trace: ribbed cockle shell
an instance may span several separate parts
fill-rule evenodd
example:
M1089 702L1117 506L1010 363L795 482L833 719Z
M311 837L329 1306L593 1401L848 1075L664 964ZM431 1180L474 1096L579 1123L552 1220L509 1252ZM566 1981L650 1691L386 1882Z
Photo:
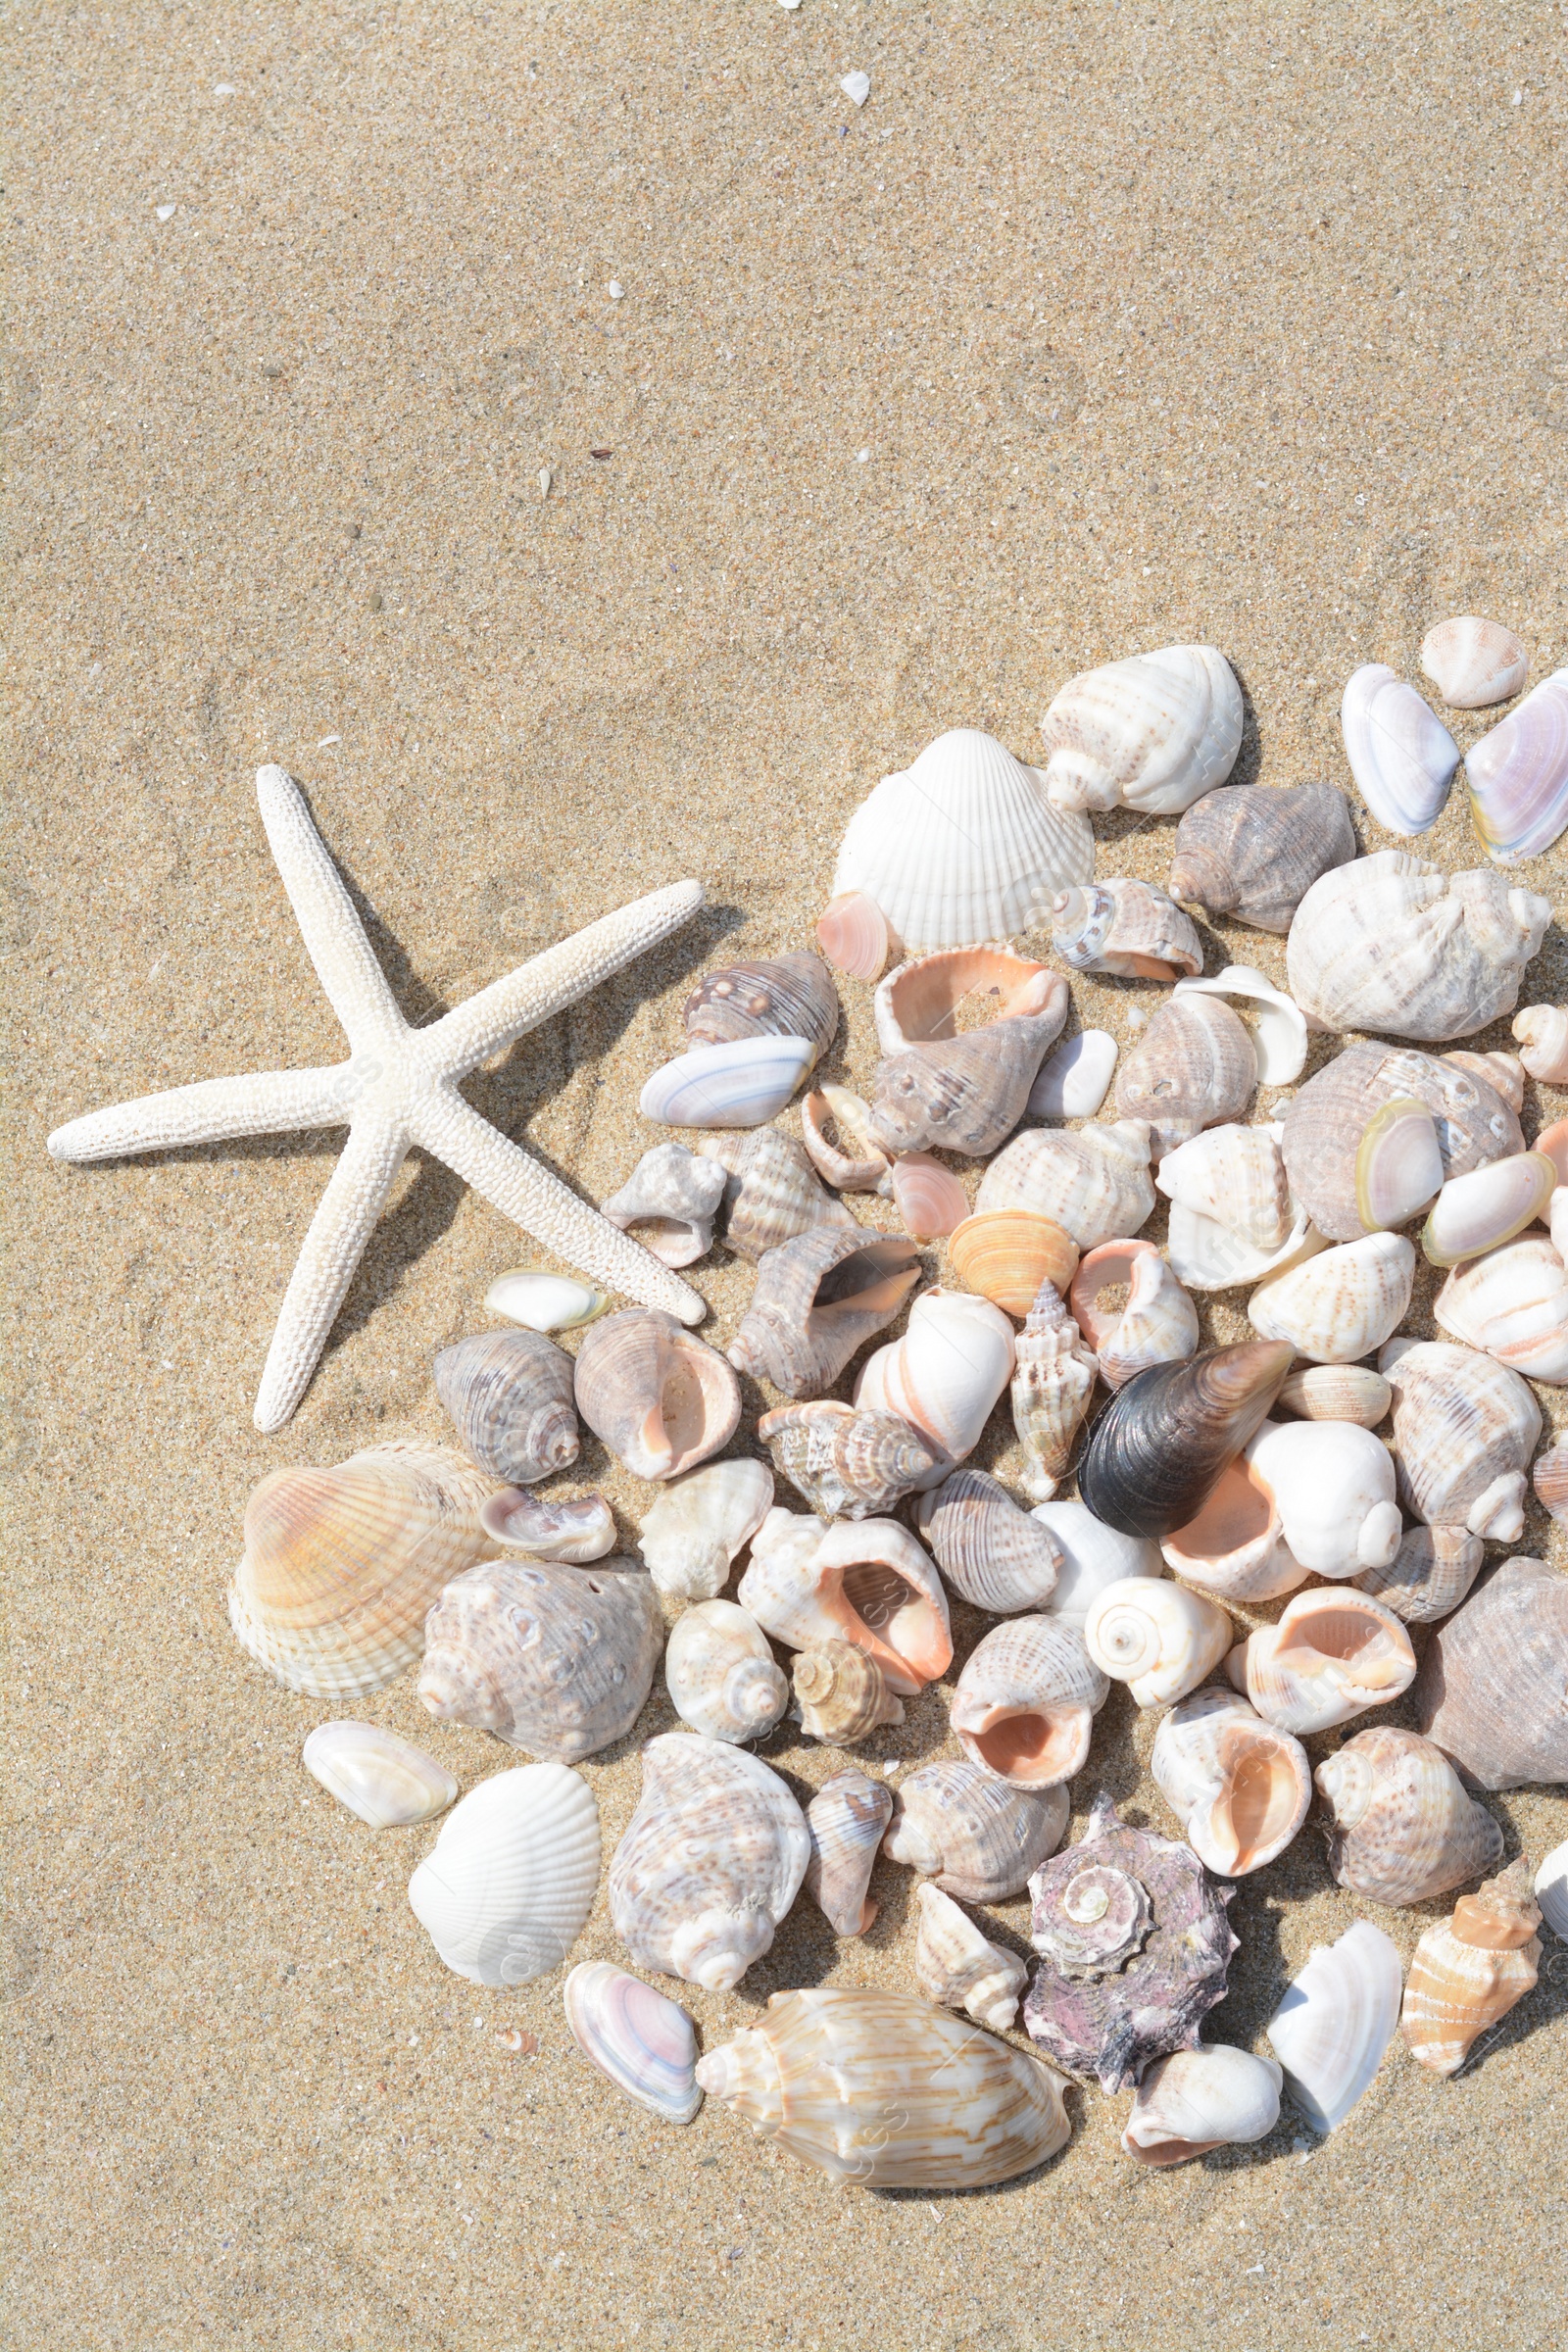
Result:
M513 1987L558 1968L587 1922L600 1878L600 1814L592 1791L579 1775L558 1761L507 1770L478 1783L448 1814L435 1844L409 1881L409 1902L447 1968L470 1982L496 1990Z

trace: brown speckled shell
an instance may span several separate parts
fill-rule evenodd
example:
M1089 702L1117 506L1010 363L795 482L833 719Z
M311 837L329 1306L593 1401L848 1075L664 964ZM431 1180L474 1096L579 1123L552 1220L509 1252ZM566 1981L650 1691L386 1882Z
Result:
M815 954L797 953L770 959L739 962L705 974L684 1006L684 1028L692 1046L714 1045L760 1035L784 1035L808 1039L820 1054L832 1042L840 1021L841 1005L826 963Z
M847 1208L824 1189L800 1143L769 1126L753 1130L705 1134L695 1148L698 1156L717 1161L727 1173L721 1204L725 1242L732 1250L754 1262L796 1236L822 1224L853 1229L857 1223Z

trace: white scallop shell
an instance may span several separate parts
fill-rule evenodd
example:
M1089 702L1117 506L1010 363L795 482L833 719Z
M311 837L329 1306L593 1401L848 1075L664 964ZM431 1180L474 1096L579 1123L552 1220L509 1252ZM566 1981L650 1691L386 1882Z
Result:
M1301 1570L1335 1581L1389 1564L1397 1552L1404 1526L1396 1497L1396 1472L1389 1450L1372 1432L1348 1421L1265 1421L1244 1452L1253 1478L1273 1497L1280 1514L1284 1542Z
M643 1559L661 1595L671 1600L707 1600L720 1593L733 1562L773 1505L775 1487L769 1464L747 1456L710 1463L666 1484L643 1519L638 1541Z
M1144 1708L1173 1703L1200 1686L1230 1649L1234 1631L1227 1613L1209 1597L1160 1577L1132 1577L1104 1588L1090 1606L1084 1628L1084 1642L1093 1662L1111 1679L1127 1683L1136 1703Z
M1298 907L1286 945L1290 992L1308 1018L1327 1029L1368 1031L1423 1043L1467 1037L1514 1008L1524 968L1538 953L1552 911L1549 899L1509 885L1492 867L1452 873L1409 853L1389 849L1329 871L1310 887Z
M1242 735L1243 710L1240 689L1225 658L1211 647L1186 644L1137 656L1076 675L1055 695L1041 723L1047 746L1046 787L1054 806L1064 809L1107 809L1123 805L1152 813L1177 813L1227 778L1235 764Z
M839 854L832 896L860 891L873 901L906 952L911 954L1007 939L1044 920L1057 889L1093 876L1094 845L1089 819L1052 807L1038 771L1017 760L996 738L974 728L951 730L928 745L907 770L885 777L852 817Z
M590 1285L569 1277L517 1268L499 1277L486 1292L483 1303L487 1310L525 1327L543 1332L572 1329L587 1324L609 1306L608 1297Z
M1263 1339L1288 1340L1299 1354L1324 1363L1352 1363L1381 1346L1397 1328L1409 1307L1416 1258L1414 1245L1402 1235L1379 1231L1357 1241L1332 1248L1270 1279L1249 1299L1249 1319Z
M710 1738L736 1742L761 1738L781 1720L789 1701L789 1686L760 1626L743 1607L716 1597L690 1607L678 1618L667 1636L664 1657L665 1684L677 1712L694 1730Z
M371 1828L403 1826L428 1819L445 1810L459 1795L459 1782L417 1746L378 1725L349 1719L317 1725L303 1743L302 1762L315 1779L347 1809Z
M786 1106L816 1058L816 1048L810 1041L780 1035L763 1035L692 1050L655 1072L645 1084L638 1102L642 1117L666 1125L713 1129L755 1128L764 1125Z
M607 1962L580 1963L569 1972L562 1994L568 2030L590 2063L627 2096L665 2122L690 2123L702 2105L704 2093L694 2080L698 2045L691 2021L679 2006L639 1980Z
M1316 2131L1331 2133L1348 2116L1371 2082L1397 2027L1402 1989L1402 1968L1397 1948L1382 1931L1360 1919L1331 1946L1316 1945L1265 2031L1290 2078L1298 2102Z
M471 1982L493 1988L513 1987L559 1967L580 1933L592 1908L600 1872L600 1816L592 1791L577 1772L559 1762L544 1762L499 1773L471 1789L451 1812L431 1852L415 1872L409 1886L409 1902L448 1968Z
M889 1410L913 1426L939 1455L938 1464L919 1482L922 1488L936 1487L976 1446L991 1411L1011 1380L1015 1359L1014 1333L1008 1317L989 1300L967 1294L931 1290L916 1298L904 1338L874 1352L859 1372L854 1395L855 1405Z
M1036 1079L1027 1100L1026 1110L1029 1115L1066 1119L1093 1118L1102 1104L1114 1070L1118 1050L1116 1039L1107 1032L1090 1029L1063 1042L1051 1053Z
M1254 967L1232 965L1209 977L1185 979L1177 983L1174 994L1195 993L1242 1000L1252 1008L1250 1029L1260 1083L1271 1087L1291 1084L1301 1072L1307 1054L1307 1024L1298 1006Z
M1122 2135L1122 2147L1143 2164L1162 2169L1186 2162L1219 2145L1250 2143L1266 2136L1278 2121L1283 2071L1277 2062L1228 2044L1199 2044L1153 2061L1137 2086L1132 2112Z
M1424 637L1420 651L1422 669L1434 680L1445 703L1455 709L1486 708L1511 698L1521 690L1528 672L1528 653L1520 639L1502 624L1482 617L1465 615L1437 624Z
M1352 774L1371 814L1390 831L1406 836L1421 835L1437 820L1446 801L1459 757L1458 747L1420 694L1385 663L1367 663L1356 669L1347 683L1342 702L1342 726L1347 756Z
M1544 1921L1558 1936L1568 1942L1568 1841L1564 1841L1545 1856L1536 1874L1534 1884L1535 1896Z
M1078 1499L1054 1499L1038 1504L1030 1514L1048 1530L1062 1553L1054 1587L1039 1607L1082 1631L1095 1598L1109 1585L1130 1578L1159 1578L1164 1574L1159 1546L1151 1540L1123 1534L1103 1524Z
M1478 1348L1526 1377L1553 1384L1568 1383L1568 1272L1555 1247L1544 1235L1527 1235L1450 1271L1434 1304L1434 1318L1443 1331L1466 1345Z

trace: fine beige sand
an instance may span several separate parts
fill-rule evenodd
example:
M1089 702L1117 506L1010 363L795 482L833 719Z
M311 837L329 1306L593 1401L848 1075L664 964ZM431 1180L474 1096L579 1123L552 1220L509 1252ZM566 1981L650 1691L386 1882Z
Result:
M1396 2047L1350 2122L1321 2145L1287 2115L1268 2142L1146 2178L1119 2151L1128 2101L1071 2090L1072 2144L1036 2178L969 2197L834 2192L715 2107L679 2132L623 2103L569 2044L555 1977L506 1996L475 1991L438 1964L403 1893L431 1832L368 1833L302 1773L301 1739L332 1710L275 1688L232 1643L222 1600L248 1491L266 1470L444 1427L428 1367L528 1245L437 1165L409 1163L297 1420L264 1441L249 1412L279 1295L337 1149L329 1134L74 1170L46 1159L45 1134L77 1112L189 1079L331 1057L338 1041L264 843L253 771L275 759L300 779L411 1016L437 1012L591 917L684 873L704 878L710 906L690 930L472 1082L474 1103L597 1200L655 1139L635 1105L705 962L808 943L849 810L943 726L979 723L1033 758L1044 705L1074 668L1177 640L1221 646L1249 696L1241 778L1348 781L1336 713L1351 666L1385 659L1408 676L1433 619L1479 611L1520 630L1539 679L1568 656L1563 519L1568 337L1562 315L1563 12L1541 5L1110 7L640 5L166 9L17 8L7 25L9 296L0 390L13 551L3 1004L9 1036L7 1497L11 2085L8 2341L30 2352L330 2346L366 2352L1111 2347L1540 2347L1561 2339L1568 2132L1568 1946L1547 1940L1540 1986L1456 2082L1433 2081ZM1242 1947L1210 2034L1251 2044L1310 1946L1368 1915L1407 1951L1445 1902L1385 1914L1333 1888L1315 1827L1235 1896ZM804 1899L734 1996L689 2001L710 2045L798 1984L912 1985L911 1879L883 1864L871 1935L838 1946ZM1155 1828L1175 1826L1144 1769L1152 1729L1117 1694L1075 1793L1075 1835L1099 1786ZM356 1711L419 1738L469 1786L510 1759L482 1735L430 1728L406 1678ZM1512 1854L1568 1837L1563 1790L1492 1798ZM1164 876L1171 823L1102 822L1101 871ZM612 1848L639 1788L636 1737L586 1766ZM878 1762L944 1750L944 1691L870 1748ZM722 1250L694 1273L724 1343L751 1282ZM869 990L850 982L835 1073L870 1079ZM650 1495L587 1443L579 1468L614 1500L628 1546ZM1075 1019L1118 1031L1152 989L1075 984ZM1283 975L1283 942L1220 928L1206 951ZM1429 846L1451 868L1479 857L1459 791ZM803 1794L833 1763L783 1736L763 1750ZM1568 988L1555 926L1525 1001ZM618 1957L602 1894L577 1957ZM1564 901L1564 848L1517 877ZM1564 1538L1534 1508L1525 1545L1564 1564ZM1246 1330L1239 1293L1205 1317L1215 1340ZM1028 1906L1010 1902L992 1931L1024 1950ZM1004 1414L976 1458L1016 1465ZM1531 1089L1527 1134L1568 1104ZM672 1723L661 1685L639 1733ZM982 1621L956 1611L960 1661Z

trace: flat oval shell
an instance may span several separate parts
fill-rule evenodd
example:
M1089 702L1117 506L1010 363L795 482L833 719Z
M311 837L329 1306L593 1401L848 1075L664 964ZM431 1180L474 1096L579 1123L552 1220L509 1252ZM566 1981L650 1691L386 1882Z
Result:
M1504 1244L1543 1214L1558 1180L1552 1158L1536 1151L1512 1156L1445 1182L1423 1229L1420 1244L1429 1262L1445 1269Z
M1568 669L1559 669L1536 688L1465 756L1472 815L1477 833L1494 860L1505 864L1537 857L1550 848L1568 824Z
M451 1805L459 1795L459 1784L452 1775L416 1746L377 1724L339 1720L316 1726L303 1744L302 1761L317 1781L348 1810L372 1829L404 1826L433 1817Z
M1435 1121L1425 1103L1410 1096L1384 1102L1368 1123L1355 1152L1354 1183L1357 1211L1367 1233L1396 1229L1409 1221L1433 1200L1444 1184L1443 1162Z
M581 1963L569 1972L562 1993L567 2026L584 2056L624 2094L664 2122L689 2123L701 2107L704 2095L695 2079L697 2048L695 2031L684 2010L646 1984L606 1962Z
M766 1124L789 1102L817 1056L811 1041L790 1036L760 1036L696 1049L661 1068L646 1082L638 1102L642 1117L664 1125L713 1129L756 1128Z
M886 965L891 948L888 924L878 906L862 892L853 891L834 898L816 925L816 940L828 961L841 971L866 981L876 981Z
M1072 1119L1094 1117L1102 1104L1114 1071L1118 1051L1117 1040L1107 1032L1091 1029L1061 1043L1052 1051L1033 1084L1025 1107L1031 1116Z
M1369 663L1357 668L1347 683L1342 702L1342 726L1348 761L1368 808L1379 823L1395 833L1409 836L1425 833L1443 811L1459 756L1456 744L1418 692L1384 663Z
M606 1295L577 1279L517 1268L501 1276L487 1290L483 1302L486 1310L536 1331L544 1332L579 1328L603 1313L610 1303Z

